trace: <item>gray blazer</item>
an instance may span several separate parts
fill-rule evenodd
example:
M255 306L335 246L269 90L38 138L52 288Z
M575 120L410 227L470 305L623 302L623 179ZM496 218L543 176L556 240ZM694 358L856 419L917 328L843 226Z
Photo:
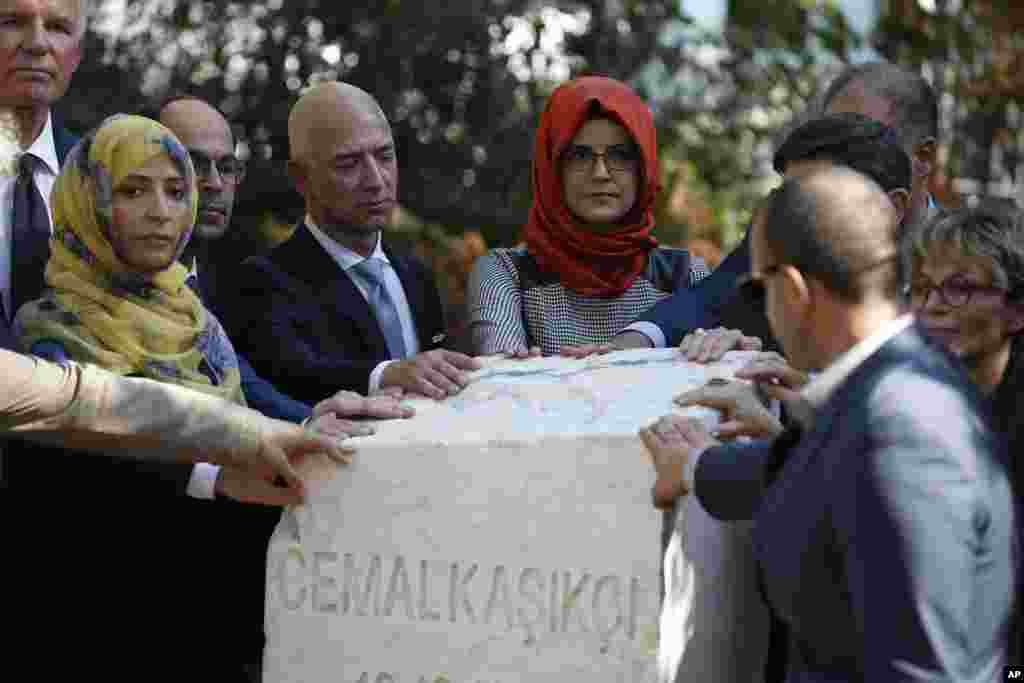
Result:
M996 437L988 430L981 403L969 381L945 354L928 346L912 327L893 338L855 370L816 413L814 426L801 436L766 442L716 447L702 454L696 472L695 491L705 509L720 520L753 519L755 553L769 604L791 628L788 682L929 681L986 682L1000 679L1005 658L1016 562L1011 550L1015 522L1005 454Z

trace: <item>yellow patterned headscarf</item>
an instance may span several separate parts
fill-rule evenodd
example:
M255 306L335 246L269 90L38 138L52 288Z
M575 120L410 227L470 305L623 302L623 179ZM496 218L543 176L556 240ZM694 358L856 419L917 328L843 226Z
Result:
M44 340L58 342L74 360L96 364L118 374L139 376L182 385L243 404L237 358L219 322L209 313L186 283L187 271L176 259L170 267L151 275L134 272L117 257L110 240L114 192L126 177L158 155L166 155L185 177L190 206L176 256L180 256L191 235L199 202L194 170L186 150L168 129L147 117L120 115L107 119L73 149L55 183L51 199L54 229L50 244L51 254L45 274L49 289L43 299L25 305L18 313L16 329L25 350Z

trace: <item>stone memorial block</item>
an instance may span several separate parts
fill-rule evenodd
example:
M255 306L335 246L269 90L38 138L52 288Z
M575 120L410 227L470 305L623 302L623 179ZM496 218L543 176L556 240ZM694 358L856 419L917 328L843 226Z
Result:
M415 418L377 423L377 434L359 439L353 464L343 468L321 462L307 468L308 502L283 514L268 550L265 673L266 683L641 683L678 680L703 683L760 681L766 643L767 619L757 591L746 528L714 521L691 499L674 524L662 585L662 516L649 502L654 473L636 430L670 411L683 412L716 422L714 410L676 408L672 397L713 377L730 377L750 354L729 354L723 362L704 366L686 362L672 349L619 352L585 359L490 360L462 393L443 402L415 399Z

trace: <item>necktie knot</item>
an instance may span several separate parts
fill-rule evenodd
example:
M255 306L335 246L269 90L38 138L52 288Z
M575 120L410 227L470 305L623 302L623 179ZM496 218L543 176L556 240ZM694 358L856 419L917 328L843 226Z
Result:
M370 283L376 285L382 284L385 264L383 260L370 257L362 260L354 266L358 273L366 279Z
M19 174L23 176L32 177L34 173L38 159L34 154L26 152L21 155L19 159Z

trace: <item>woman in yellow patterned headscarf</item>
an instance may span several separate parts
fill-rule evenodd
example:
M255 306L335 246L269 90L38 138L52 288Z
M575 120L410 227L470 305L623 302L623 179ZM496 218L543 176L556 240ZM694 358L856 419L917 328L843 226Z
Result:
M219 322L210 314L186 283L187 271L177 260L191 235L196 216L198 198L194 170L185 148L169 130L155 121L139 116L117 115L106 120L72 150L54 186L52 197L54 231L50 243L51 254L46 270L47 291L42 299L27 304L18 311L15 328L25 350L51 357L65 355L73 360L92 363L122 375L132 375L182 385L243 404L237 358Z

